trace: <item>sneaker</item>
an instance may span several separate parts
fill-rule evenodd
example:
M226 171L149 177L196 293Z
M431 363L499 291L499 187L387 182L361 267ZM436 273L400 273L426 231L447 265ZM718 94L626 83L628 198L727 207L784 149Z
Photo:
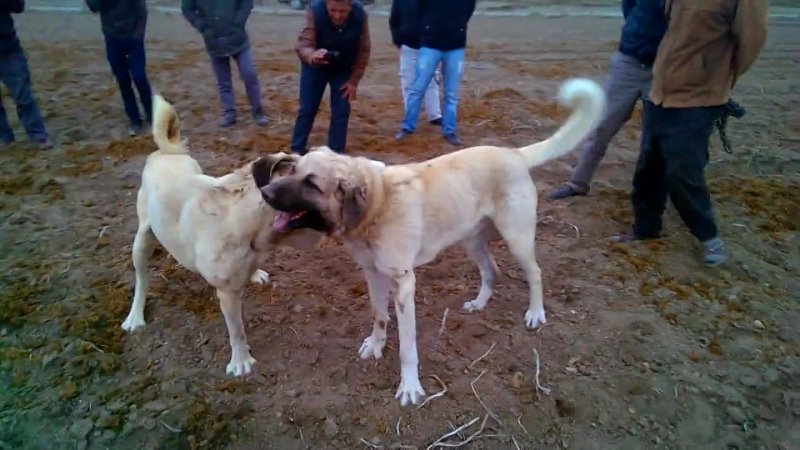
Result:
M39 148L41 150L49 150L54 148L53 144L52 143L49 138L37 142L39 143L38 144Z
M255 124L262 127L267 126L268 122L268 119L266 115L262 113L257 113L253 115L253 117Z
M443 122L442 117L428 121L430 125L438 126L442 126Z
M445 135L444 138L448 143L454 146L458 147L462 146L462 142L457 136L455 133L450 133L452 134Z
M578 183L568 182L560 188L555 191L547 197L551 200L555 200L567 198L575 196L583 196L587 195L589 191L589 187L582 183Z
M711 266L716 266L726 261L727 259L727 253L722 241L718 236L702 243L704 250L703 260L706 265Z
M130 137L132 137L136 136L140 133L142 128L142 124L140 123L134 122L130 122L128 125L128 133Z
M407 137L408 136L412 134L412 132L405 130L401 130L400 132L396 134L394 138L395 138L396 141L401 141Z
M232 126L236 124L236 120L234 116L223 116L219 123L218 122L219 127L223 128L227 128Z

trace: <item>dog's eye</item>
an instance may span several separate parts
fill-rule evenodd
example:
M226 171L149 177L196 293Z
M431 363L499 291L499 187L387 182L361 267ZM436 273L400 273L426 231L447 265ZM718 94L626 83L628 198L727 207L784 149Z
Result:
M304 185L321 193L323 192L322 190L316 182L316 178L313 174L309 174L303 179L303 183Z

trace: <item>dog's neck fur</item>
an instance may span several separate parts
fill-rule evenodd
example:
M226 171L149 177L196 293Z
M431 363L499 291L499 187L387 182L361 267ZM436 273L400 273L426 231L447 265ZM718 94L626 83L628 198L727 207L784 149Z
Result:
M366 193L366 197L361 219L356 226L348 230L344 230L343 237L349 240L363 238L367 237L370 228L374 218L380 211L385 199L385 189L382 171L373 166L371 162L363 161L359 166L360 178L362 182L362 188Z

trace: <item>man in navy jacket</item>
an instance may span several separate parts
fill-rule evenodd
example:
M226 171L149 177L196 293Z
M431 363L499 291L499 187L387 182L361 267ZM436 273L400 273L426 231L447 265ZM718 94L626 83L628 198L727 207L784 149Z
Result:
M604 156L610 141L630 118L637 101L647 99L652 79L652 68L659 45L665 33L667 26L663 0L622 0L623 15L625 19L617 52L612 57L608 76L604 85L608 103L604 118L584 144L581 157L568 182L550 195L550 199L560 199L578 195L586 195L590 189L589 185L594 173Z
M24 11L24 0L2 0L0 4L0 79L8 90L16 105L18 117L28 136L44 150L52 147L44 124L43 119L32 92L30 73L26 58L17 35L11 14L20 13ZM2 105L2 99L0 95L0 145L6 145L12 143L15 139L13 131L8 122L5 110Z
M420 42L415 80L408 93L405 115L401 129L395 138L400 140L415 131L422 100L426 90L434 76L437 66L441 63L443 68L444 88L444 106L442 132L445 140L453 146L460 146L461 142L456 133L456 116L459 97L459 87L464 61L467 33L467 25L475 10L475 0L419 0Z

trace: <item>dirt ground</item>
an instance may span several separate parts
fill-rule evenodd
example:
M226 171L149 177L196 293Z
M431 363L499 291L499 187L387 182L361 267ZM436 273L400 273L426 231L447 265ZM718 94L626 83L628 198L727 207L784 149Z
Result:
M637 154L638 112L613 141L589 196L557 203L540 201L537 256L542 268L548 323L537 331L524 330L527 284L500 240L492 245L503 274L495 297L484 312L466 315L459 307L477 292L480 274L459 249L451 249L417 272L417 322L421 377L428 395L441 390L433 375L445 382L448 391L421 408L401 408L393 396L399 379L396 328L393 324L383 361L361 361L356 352L372 323L363 276L341 246L327 245L311 253L279 248L265 269L272 274L273 286L249 289L243 315L256 363L254 375L236 380L223 373L230 354L225 326L211 288L162 252L153 257L145 330L128 336L120 328L132 296L131 244L136 226L134 199L145 154L155 149L150 137L128 139L119 95L106 61L97 17L29 12L16 20L33 74L35 92L58 149L41 153L23 141L0 152L0 449L288 449L425 448L457 426L473 423L447 442L458 442L483 429L464 449L562 448L788 449L800 446L800 332L798 235L800 178L800 28L796 23L772 21L767 51L734 92L749 114L729 125L735 152L726 155L714 135L708 175L721 228L733 258L726 266L711 270L698 264L699 250L671 208L666 215L666 238L648 245L612 246L607 237L630 226L629 185ZM553 102L560 82L571 75L603 78L621 26L617 19L476 18L471 28L458 122L465 144L521 145L550 135L565 115ZM147 39L149 75L153 86L174 102L195 156L209 173L219 175L263 153L286 149L296 109L298 62L291 48L302 17L253 16L249 25L271 125L261 130L251 124L240 81L235 76L241 122L230 131L217 129L218 102L210 66L199 38L180 16L151 13ZM423 124L418 135L399 145L392 140L402 115L396 60L384 18L372 18L373 56L351 119L349 151L391 162L416 161L451 151L433 127ZM536 170L533 175L543 196L566 179L574 155ZM311 143L323 144L328 117L326 99ZM534 348L541 357L540 383L551 390L549 395L536 390Z

